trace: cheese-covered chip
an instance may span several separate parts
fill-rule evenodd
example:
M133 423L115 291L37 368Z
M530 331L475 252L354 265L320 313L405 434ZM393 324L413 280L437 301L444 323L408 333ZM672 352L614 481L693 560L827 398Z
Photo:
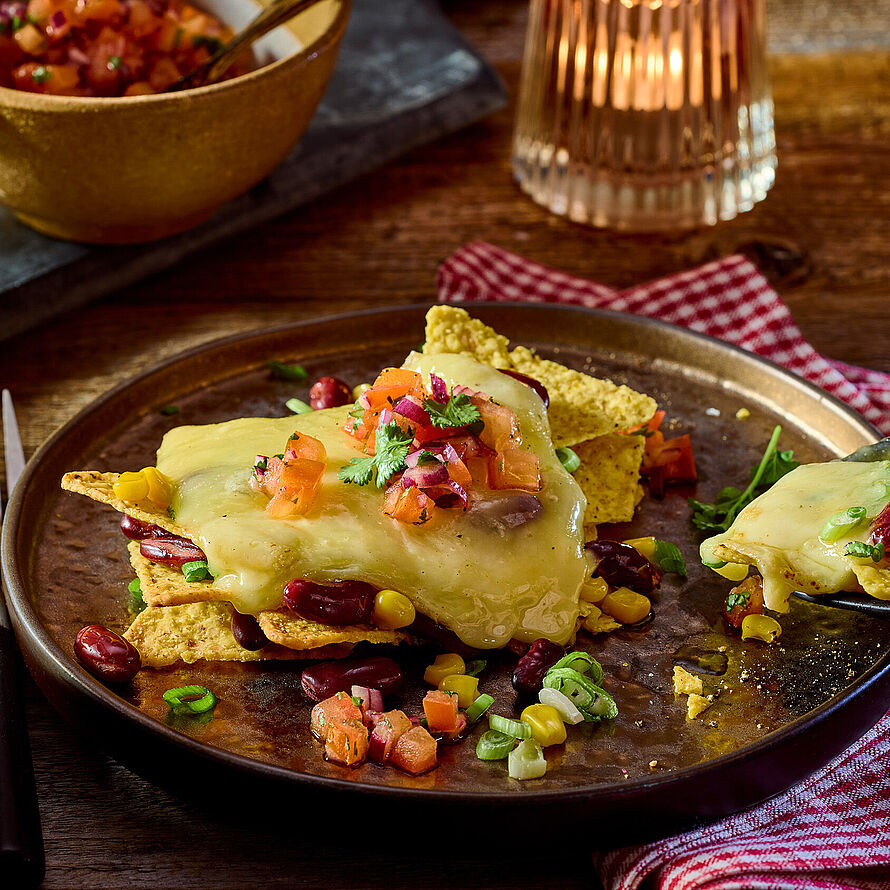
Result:
M286 610L261 612L257 617L259 625L270 641L291 649L305 650L337 643L348 643L367 642L381 644L395 644L410 640L409 634L396 630L385 630L363 625L338 627L323 625L308 620Z

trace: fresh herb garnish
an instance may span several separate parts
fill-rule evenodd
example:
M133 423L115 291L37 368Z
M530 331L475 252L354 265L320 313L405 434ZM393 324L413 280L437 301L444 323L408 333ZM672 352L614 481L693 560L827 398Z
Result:
M186 581L190 583L206 580L211 580L212 576L208 567L208 563L204 560L195 560L187 562L182 565L181 569Z
M296 398L292 398L286 401L285 406L295 414L303 414L312 412L314 410L308 403Z
M685 578L687 573L684 559L678 547L673 543L656 539L654 556L662 570L666 573L676 573Z
M160 409L160 413L166 416L170 416L178 414L180 410L179 406L171 404L164 406Z
M11 21L12 29L14 32L20 30L27 23L24 19L18 15L13 15Z
M750 592L737 590L733 590L727 597L725 608L725 611L728 613L737 606L747 607L751 596Z
M144 600L142 594L140 580L136 578L129 583L128 588L131 598L129 605L129 611L133 614L139 614L145 609L147 605Z
M448 401L445 405L432 399L424 399L423 406L430 418L431 424L436 427L444 428L468 426L480 420L481 415L477 407L473 405L468 394L454 394L453 387Z
M359 696L351 696L352 701L355 706L361 708L364 703L364 699Z
M114 70L118 70L122 64L122 60L121 56L117 55L113 55L108 58L107 64L109 69Z
M472 660L466 663L465 670L465 675L473 677L477 677L485 668L488 663L484 660L479 659L475 660Z
M375 455L361 458L355 458L338 471L338 478L342 481L363 486L370 483L376 473L376 486L381 489L392 476L406 468L405 460L413 439L413 433L405 431L394 421L377 430L375 441Z
M171 505L167 507L166 511L171 520L175 520L176 516L175 511L172 505Z
M428 450L424 449L419 454L417 460L417 465L419 466L436 464L441 462L438 457Z
M50 70L45 66L39 65L32 71L32 78L35 83L41 84L46 82L51 78L52 74Z
M270 375L274 378L299 383L308 380L308 372L301 365L295 364L289 364L278 361L268 361L267 366L270 370Z
M781 431L781 426L776 425L761 461L752 470L750 484L742 491L733 487L724 488L717 496L714 503L709 505L690 497L689 503L693 510L691 519L694 525L703 530L715 532L726 531L742 509L781 478L800 464L793 459L793 450L778 451L777 446Z
M859 559L870 559L875 563L879 562L884 558L885 552L885 546L883 543L873 544L857 541L852 541L847 544L844 550L844 554Z

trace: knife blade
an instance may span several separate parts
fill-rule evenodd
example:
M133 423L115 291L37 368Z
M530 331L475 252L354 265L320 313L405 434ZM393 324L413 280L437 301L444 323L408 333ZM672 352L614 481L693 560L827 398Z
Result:
M5 602L6 591L4 583L0 597L0 872L7 886L23 887L39 885L45 873L45 856L28 733L19 683L15 640ZM6 468L7 498L11 495L25 467L24 453L10 393L5 388L2 393L2 418ZM0 519L3 512L0 497Z

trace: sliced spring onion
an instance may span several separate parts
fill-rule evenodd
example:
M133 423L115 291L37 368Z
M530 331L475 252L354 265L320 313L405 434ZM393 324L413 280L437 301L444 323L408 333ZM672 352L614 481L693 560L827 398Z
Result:
M547 764L541 746L531 738L520 742L516 748L509 752L508 759L508 773L511 778L522 780L542 777L546 772Z
M553 667L546 673L543 683L543 687L555 689L567 696L584 716L586 721L597 721L604 718L609 719L617 717L618 709L612 697L589 678L570 668L557 668Z
M291 411L296 414L311 413L314 409L309 404L297 398L291 398L285 402L285 406Z
M208 689L201 685L188 685L171 689L163 693L163 697L175 714L180 715L192 713L197 714L205 713L213 708L217 702L216 696Z
M181 568L182 572L187 582L196 582L212 578L207 562L204 560L195 560L184 563Z
M820 537L823 541L832 542L839 540L859 525L865 520L867 511L865 506L853 506L837 513L828 520L820 533Z
M465 712L466 720L471 724L478 722L485 714L493 704L494 700L492 696L486 693L481 693Z
M289 364L278 361L268 361L267 366L270 370L270 375L274 378L285 380L292 382L303 382L308 379L308 373L302 366L295 364Z
M678 547L671 542L655 539L655 559L663 571L667 573L676 573L683 577L687 576L685 561Z
M179 413L180 410L179 406L172 404L164 406L160 409L160 414L167 416L171 416Z
M559 713L565 723L571 725L576 725L584 721L584 716L569 698L557 689L544 687L539 692L539 700L542 704L546 704L555 708Z
M477 758L481 760L500 760L507 756L511 751L516 743L516 738L494 730L488 730L479 738L476 748Z
M588 674L594 684L601 684L605 675L599 662L586 653L581 651L573 651L557 661L550 669L568 668L582 674Z
M885 552L885 547L883 543L879 543L874 545L858 541L852 541L847 544L844 550L844 554L859 559L870 559L875 563L879 562L884 558Z
M469 676L476 677L484 670L487 664L485 660L478 659L467 662L466 661L464 673Z
M528 724L495 714L491 714L489 720L491 729L510 736L515 739L527 739L531 737L531 728Z
M556 455L564 469L569 473L574 473L580 467L581 461L577 454L570 447L560 447L555 449Z

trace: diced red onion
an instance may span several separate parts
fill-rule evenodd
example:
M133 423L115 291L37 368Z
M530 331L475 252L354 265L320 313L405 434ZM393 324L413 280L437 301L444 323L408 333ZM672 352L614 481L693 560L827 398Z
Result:
M362 713L363 721L367 726L371 721L369 714L382 712L383 708L383 698L380 690L357 685L353 685L350 693L352 697L361 699L362 703L360 706Z
M67 20L63 10L56 10L50 18L50 24L55 28L60 28L64 26Z
M85 65L89 64L90 60L86 53L78 47L72 46L68 51L69 60L78 65Z
M387 425L392 422L394 415L392 410L388 409L383 409L379 415L378 424L378 429L382 429Z
M435 464L420 465L407 469L402 476L402 487L407 488L416 486L422 489L429 487L448 483L448 473L447 466L437 460Z
M434 400L442 404L446 404L449 400L449 395L447 387L443 379L431 373L430 380L432 396Z
M452 445L446 442L442 452L444 458L449 462L454 462L461 461L461 457Z
M409 395L402 398L393 408L394 413L403 416L410 420L423 426L430 425L430 417L417 398Z
M455 394L462 394L470 396L479 396L483 394L478 391L460 384L456 384L452 389ZM488 400L486 396L486 400Z
M377 733L376 724L369 737L368 759L375 763L384 764L387 758L386 745L386 741L385 737Z
M463 505L464 509L466 509L468 504L468 493L461 485L453 480L449 480L446 484L460 499Z
M426 451L438 457L442 454L443 448L441 445L429 447L427 446L420 447L410 453L405 460L407 468L416 467L423 451Z

